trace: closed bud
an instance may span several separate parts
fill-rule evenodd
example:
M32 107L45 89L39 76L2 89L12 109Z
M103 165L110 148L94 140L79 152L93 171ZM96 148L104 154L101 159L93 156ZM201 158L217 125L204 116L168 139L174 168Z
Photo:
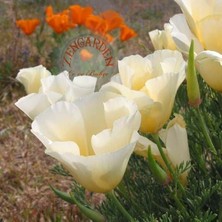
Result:
M148 149L148 158L147 156L148 163L150 170L157 182L161 183L159 184L167 185L170 181L170 179L166 172L160 167L153 157L150 146Z
M200 93L199 86L196 73L194 58L194 44L193 39L190 46L189 54L187 70L187 77L186 75L187 83L187 91L189 102L189 104L193 107L198 107L201 103Z

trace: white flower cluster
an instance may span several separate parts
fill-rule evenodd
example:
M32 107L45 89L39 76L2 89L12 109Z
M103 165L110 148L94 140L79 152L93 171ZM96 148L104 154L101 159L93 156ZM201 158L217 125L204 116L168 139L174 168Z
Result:
M161 130L170 117L172 110L176 93L178 88L185 78L185 63L180 52L169 50L159 50L145 57L134 55L125 58L118 62L119 73L115 76L97 92L94 92L97 78L86 76L75 77L72 82L66 71L54 76L42 66L23 69L18 73L17 78L24 86L28 95L16 101L16 106L26 113L33 121L31 130L46 148L45 153L60 161L78 182L90 191L99 192L108 192L117 186L123 177L130 157L133 152L146 157L149 144L156 160L163 163L159 152L155 144L143 136L139 135L138 131L145 133L156 133L161 132L161 137L167 148L163 148L173 167L190 159L185 126L176 120L166 130Z

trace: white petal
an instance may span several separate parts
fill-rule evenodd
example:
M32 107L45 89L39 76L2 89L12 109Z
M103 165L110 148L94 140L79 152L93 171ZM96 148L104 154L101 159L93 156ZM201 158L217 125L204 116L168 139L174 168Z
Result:
M175 124L175 125L169 128L167 133L166 146L168 156L170 160L173 164L175 166L177 166L184 162L190 161L190 157L188 143L187 134L186 129L177 124Z
M76 86L78 88L82 88L91 89L91 93L92 92L94 91L97 80L97 78L96 77L88 76L76 76L78 77L74 77L73 82L75 87Z
M133 87L132 86L132 80L134 72L133 69L126 65L124 62L118 61L118 68L120 71L119 70L120 74L119 73L122 84L129 88Z
M134 115L137 111L138 109L135 103L129 100L128 100L124 97L116 97L109 100L104 103L104 109L106 121L106 125L108 128L112 128L113 122L118 119L125 116L130 116ZM138 126L140 125L140 120L136 120ZM138 130L138 128L137 129L134 130Z
M168 73L153 79L147 81L146 86L148 94L155 102L150 109L144 110L143 109L141 113L142 117L141 126L141 130L144 132L155 132L161 128L166 122L169 118L171 114L177 90L182 81L185 77L185 73L182 72L178 74L172 73Z
M218 52L208 51L204 51L199 54L198 55L195 60L197 68L199 72L203 78L209 86L218 91L222 92L222 54L216 53Z
M128 101L125 97L116 97L111 99L104 103L105 119L106 117L107 128L111 129L106 129L96 135L92 136L92 145L95 153L97 154L99 153L110 152L121 148L128 144L132 137L133 133L139 129L140 125L140 114L137 109L137 106L132 101Z
M37 94L38 93L32 93L28 95L19 99L15 104L19 109L20 109L33 120L36 116L42 112L51 105L49 101L48 100L46 95L41 93Z
M173 27L170 23L165 23L164 25L163 40L165 44L164 48L166 49L175 50L176 50L176 46L174 41L172 37L172 33Z
M154 102L146 93L139 91L131 90L122 85L119 84L114 82L110 82L102 87L101 91L111 91L115 93L118 93L129 99L133 100L137 105L142 117L140 130L143 132L155 132L161 128L162 124L162 107L161 103L157 102Z
M75 99L89 94L94 92L95 90L97 79L96 77L86 76L78 76L73 79L73 83L74 87L73 86L72 92L75 97Z
M208 17L207 17L202 20L198 22L198 27L200 31L201 35L201 38L204 48L208 50L216 51L220 53L222 53L222 40L221 42L222 36L222 15L212 15Z
M119 84L115 82L110 82L104 85L103 85L100 91L108 91L119 94L129 99L134 101L137 105L139 110L140 110L152 104L153 104L153 100L148 97L147 94L141 91L132 90L128 88L123 85Z
M180 71L185 69L185 62L183 58L181 53L177 51L173 50L158 50L153 53L154 54L150 54L145 58L149 59L152 64L153 69L152 73L153 77L157 77L165 73L177 73Z
M221 2L222 1L212 0L194 0L196 1L190 0L175 0L180 7L183 12L188 20L192 18L193 22L197 22L202 19L208 16L214 12L214 10L219 12L222 13L221 11L218 11L218 9L222 9ZM189 22L191 22L190 20ZM189 24L190 26L190 23Z
M67 70L55 76L50 76L41 80L42 86L42 92L46 94L48 98L51 103L52 104L64 98L66 94L72 86L72 82L69 78Z
M122 83L127 87L132 89L137 90L141 89L144 85L144 83L147 79L151 78L151 75L152 71L150 61L145 58L144 58L139 55L132 55L127 57L126 57L119 61L118 62L119 74L121 78Z
M39 65L39 66L27 68L20 69L19 73L17 75L16 79L23 84L27 93L28 94L33 93L37 93L39 90L41 86L41 79L45 77L50 76L51 74L46 68L41 65Z
M51 91L46 92L44 93L47 97L50 102L50 104L52 104L56 103L56 102L61 100L65 100L64 97L64 95L63 94Z
M116 94L115 94L108 92L98 92L91 94L81 99L75 101L75 103L78 107L84 120L85 124L86 135L87 141L88 146L91 146L91 137L96 134L107 128L105 117L104 106L104 102L105 102L111 98L116 97Z
M200 38L200 34L197 23L204 18L208 16L213 13L213 9L216 1L214 0L208 1L210 0L194 0L196 1L190 0L185 0L187 1L181 0L176 0L184 14L191 30L197 37L199 40Z
M150 32L149 33L150 38L155 49L156 50L167 49L176 50L176 46L173 40L171 33L173 28L171 24L167 23L165 23L164 26L164 30L160 31L161 30L154 30Z
M169 101L174 100L177 90L185 78L185 69L178 73L167 73L163 75L156 78L154 78L146 82L146 88L149 96L155 101L161 102L163 104L169 104Z
M144 133L157 133L159 129L163 126L166 120L164 119L168 116L163 116L163 112L164 114L165 110L163 110L163 105L159 102L153 102L153 104L143 108L144 109L140 109L141 117L141 122L140 131Z
M112 129L108 129L104 130L98 134L93 136L92 139L92 146L95 153L96 154L100 154L108 152L111 152L120 149L128 144L131 140L132 136L134 137L134 141L131 142L135 142L138 138L136 131L138 130L140 123L140 115L139 113L135 113L134 115L129 118L125 117L122 118L115 121ZM136 123L137 121L137 127L136 125L135 121Z
M106 192L110 191L118 185L122 178L124 174L130 157L132 153L136 143L132 143L121 149L114 152L100 155L95 155L86 157L67 154L60 154L53 152L47 153L52 156L58 160L65 165L65 166L70 172L73 176L75 180L83 186L90 191L95 192Z
M172 33L171 33L175 43L177 46L178 50L186 54L188 54L190 45L192 38L194 41L195 53L198 53L202 51L203 49L203 47L200 42L194 35L189 28L189 27L183 14L176 14L178 15L174 15L171 19L170 17L170 23L173 27Z
M64 102L58 102L53 105L45 111L36 117L32 125L32 131L43 143L45 146L45 143L58 142L67 141L65 142L71 141L76 143L80 147L80 151L81 155L88 155L93 154L93 150L87 143L86 138L87 140L85 125L84 120L81 114L79 108L75 104Z
M65 90L66 86L67 86L72 82L69 78L69 75L67 71L63 71L65 72L62 72L57 75L48 76L47 78L41 79L42 87L43 92L49 91L62 92Z
M80 155L80 150L79 146L75 143L71 141L67 141L69 142L54 142L50 143L47 145L47 149L45 151L46 155L47 154L54 152L59 154L60 155L64 155L62 154L67 155L67 154L70 155Z
M142 156L146 158L147 158L148 153L148 149L150 146L152 154L155 156L160 156L160 155L157 145L153 142L147 138L143 136L140 136L135 148L134 152L138 155Z
M149 34L150 38L155 50L159 50L164 49L164 45L162 37L162 31L155 29L157 30L150 31Z
M89 135L93 136L92 135L99 132L105 128L106 126L104 112L103 102L104 102L109 99L112 98L112 94L106 93L94 93L84 97L84 99L79 99L75 101L75 102L80 110L81 114L82 115L85 122L87 124L86 129Z

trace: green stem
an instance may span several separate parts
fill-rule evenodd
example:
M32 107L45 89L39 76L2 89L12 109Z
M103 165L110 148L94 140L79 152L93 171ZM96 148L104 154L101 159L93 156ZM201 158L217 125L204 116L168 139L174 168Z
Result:
M169 171L173 178L173 179L179 187L182 193L186 192L184 190L184 188L182 184L181 184L176 175L173 168L172 168L171 164L166 156L164 152L161 144L159 138L158 134L152 134L152 136L157 146L161 156Z
M197 108L197 112L200 125L205 138L207 143L209 147L209 150L215 155L217 155L217 151L216 150L209 134L209 132L204 119L199 108Z
M169 171L172 175L174 175L174 171L171 165L164 152L163 151L162 146L160 142L158 134L152 134L152 136L157 146L162 158L164 161Z
M119 201L115 195L114 191L112 191L108 193L109 197L113 200L118 208L121 212L127 219L127 221L131 222L135 222L135 220L133 218L122 205Z
M163 150L162 146L160 142L159 135L157 134L152 134L152 136L157 146L162 158L166 165L169 171L172 176L175 183L175 192L174 192L169 188L172 194L173 194L173 198L176 204L182 213L187 217L189 216L187 211L183 204L178 197L177 185L178 187L183 194L184 194L185 191L183 186L180 182L171 165L171 164L163 151Z
M186 209L178 197L177 192L177 186L184 195L185 190L184 189L184 188L178 179L178 177L176 176L174 171L171 165L171 164L167 158L163 150L162 146L160 142L159 135L157 134L152 134L153 138L159 150L161 156L167 167L169 171L173 177L173 179L176 185L175 190L175 192L173 192L170 188L172 195L173 193L173 198L176 204L183 214L184 214L187 218L188 214Z
M188 218L189 218L189 215L186 209L178 198L177 194L173 194L174 201L175 201L177 205L181 212L183 212L184 215Z

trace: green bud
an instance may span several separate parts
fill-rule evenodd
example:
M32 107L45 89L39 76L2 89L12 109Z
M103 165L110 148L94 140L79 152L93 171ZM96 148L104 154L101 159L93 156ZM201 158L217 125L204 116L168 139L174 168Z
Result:
M151 150L151 148L149 145L148 152L148 158L147 156L148 163L150 170L154 177L160 184L164 184L165 185L169 183L169 179L170 179L166 172L163 170L155 160L153 157Z
M198 82L197 77L195 66L194 55L194 43L192 39L189 51L188 65L187 70L187 77L186 75L187 83L187 91L189 102L189 104L193 107L198 107L201 103L200 93L199 86Z
M106 221L103 215L101 214L97 211L93 210L86 206L85 206L78 201L76 199L73 194L70 195L66 193L54 188L51 186L50 186L54 193L59 197L65 201L72 204L76 204L80 210L84 215L90 219L95 222L104 222Z

